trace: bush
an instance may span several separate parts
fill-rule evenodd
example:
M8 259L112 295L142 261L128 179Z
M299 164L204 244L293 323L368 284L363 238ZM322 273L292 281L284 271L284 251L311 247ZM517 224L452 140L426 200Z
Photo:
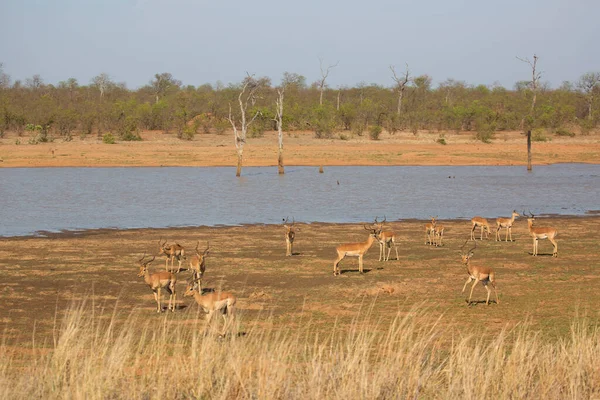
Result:
M372 140L379 140L380 135L382 132L382 127L378 125L377 125L370 127L369 135Z
M102 138L103 143L108 144L114 144L116 143L115 138L111 133L107 133L103 135Z
M545 136L545 131L540 128L536 128L538 129L534 129L531 136L531 140L534 142L546 142L551 140L551 139Z
M131 131L127 131L129 132L125 132L120 135L120 139L123 141L142 141L142 139L139 133L137 132Z
M478 141L479 140L484 143L489 144L495 137L495 130L493 125L488 123L481 123L477 125L477 133L475 137Z
M441 133L436 141L437 143L442 145L446 145L447 143L445 139L445 135L442 134Z
M555 135L563 137L574 137L575 135L575 133L567 130L563 128L559 128L555 131Z
M349 140L349 137L345 134L340 134L339 137L339 139L345 141Z

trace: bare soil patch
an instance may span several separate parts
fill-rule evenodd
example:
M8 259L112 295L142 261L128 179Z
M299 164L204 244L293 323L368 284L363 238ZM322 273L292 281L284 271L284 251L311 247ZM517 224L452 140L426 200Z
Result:
M381 140L373 141L366 135L340 140L339 133L334 135L335 139L315 139L313 132L292 132L284 137L284 159L286 165L318 166L345 165L526 165L526 138L519 132L499 132L490 145L474 140L474 132L420 132L416 135L410 132L382 133ZM179 140L175 135L156 132L142 132L142 142L119 142L115 144L105 144L94 135L83 139L76 137L70 142L59 140L49 143L30 145L27 137L18 137L14 134L8 134L0 140L0 167L62 167L85 166L89 167L146 166L235 166L236 156L232 134L197 134L192 141ZM533 143L533 164L547 164L573 162L600 163L600 135L592 134L587 136L559 137L548 135L551 141ZM274 166L277 162L277 140L275 132L266 132L262 138L249 138L244 151L244 166ZM438 144L439 135L443 135L446 145ZM15 144L18 139L21 144Z
M204 286L233 292L237 297L243 325L262 324L268 316L274 325L288 326L309 321L326 333L333 323L346 324L357 316L361 308L372 307L375 319L390 320L399 312L408 313L414 305L422 305L430 310L432 321L444 314L442 324L455 327L466 334L478 331L498 331L527 321L549 338L567 334L572 319L579 313L599 321L600 288L600 216L539 218L539 223L558 227L559 258L551 258L552 246L546 241L540 242L540 257L530 256L532 242L528 235L526 220L518 220L513 229L514 242L496 242L490 239L479 242L473 262L495 268L501 304L484 305L485 289L479 285L474 292L475 305L467 306L461 290L467 278L466 269L461 265L458 250L469 236L470 221L442 221L446 228L445 245L438 248L425 245L424 221L391 221L388 226L399 234L400 260L378 261L378 244L373 246L365 259L365 274L359 275L357 258L346 258L341 262L342 276L333 277L336 244L365 240L366 236L361 224L300 224L292 257L285 257L284 227L277 225L253 225L233 227L202 227L173 229L101 230L76 233L53 234L48 237L0 238L0 272L2 276L0 314L3 336L8 344L29 343L34 336L37 343L51 343L56 324L72 301L87 299L97 308L116 308L124 314L135 309L160 322L162 317L156 313L152 292L137 275L137 260L144 254L158 253L157 242L160 237L178 242L192 252L197 240L211 243ZM184 270L179 274L178 293L178 312L169 316L172 321L186 324L199 319L196 303L182 295L190 271ZM158 258L152 265L153 270L164 270L164 258Z

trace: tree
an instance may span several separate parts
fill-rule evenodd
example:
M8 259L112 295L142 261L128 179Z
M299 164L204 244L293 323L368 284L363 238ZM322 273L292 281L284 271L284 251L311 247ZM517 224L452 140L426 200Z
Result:
M276 100L276 114L275 121L277 126L278 134L278 174L284 174L283 149L283 133L282 129L283 121L283 103L284 99L285 85L282 85L282 87L277 89L278 96Z
M237 153L237 164L236 175L237 177L241 176L243 153L244 146L246 142L248 128L261 112L256 112L254 116L248 122L246 115L249 103L253 105L255 104L257 97L257 91L268 82L268 78L256 79L255 80L254 75L248 75L242 83L242 87L238 97L238 101L240 109L240 131L238 131L237 126L232 114L231 104L229 104L229 112L228 119L233 128L235 145Z
M589 72L582 75L578 81L577 86L584 94L586 98L588 107L588 114L587 118L591 121L593 117L592 109L594 97L594 92L596 88L600 88L600 72Z
M10 85L10 77L8 74L4 73L3 67L3 63L0 63L0 89L4 89L9 87Z
M323 105L323 95L324 89L326 85L326 80L328 76L331 69L335 67L339 64L339 60L336 64L332 65L329 65L325 70L323 67L323 61L320 57L320 64L321 78L317 83L319 89L320 95L320 100L319 105Z
M177 80L173 78L172 74L168 73L162 73L160 74L155 74L155 79L150 82L150 85L155 96L156 102L157 104L161 97L165 95L168 91L175 88L179 89L181 85L181 81Z
M396 83L395 89L397 93L398 97L397 110L397 115L401 115L402 101L406 87L406 86L410 79L409 76L410 72L408 68L408 64L406 64L406 69L401 77L398 77L395 70L393 66L389 66L393 74L393 79Z
M533 95L532 102L530 110L530 115L533 119L534 114L537 97L537 93L539 88L539 81L541 77L541 73L537 72L537 65L538 57L534 53L533 58L533 62L526 58L525 59L517 57L520 61L525 62L529 64L532 70L532 80L528 82L528 84L532 91Z
M105 93L113 84L108 74L104 73L102 73L97 76L91 79L91 85L95 87L99 90L100 94L100 96L102 99Z

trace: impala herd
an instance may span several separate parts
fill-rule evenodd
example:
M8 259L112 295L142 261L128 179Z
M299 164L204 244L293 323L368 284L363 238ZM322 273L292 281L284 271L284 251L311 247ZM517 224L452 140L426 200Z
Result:
M193 297L200 308L206 313L207 329L214 314L219 312L224 320L224 328L220 335L224 336L232 321L236 300L234 295L226 292L203 290L202 281L206 268L206 259L210 249L209 241L203 252L199 251L200 241L198 241L193 255L189 258L189 268L185 269L192 272L183 297ZM158 255L166 256L165 271L150 273L147 267L156 259L156 255L146 261L146 254L138 261L140 270L138 274L152 290L157 304L157 312L162 312L161 294L164 289L169 295L167 310L175 312L177 274L182 270L182 262L187 260L185 249L177 243L169 245L160 238ZM358 257L359 272L363 273L363 258L376 241L379 245L379 261L388 261L393 247L398 261L399 259L397 245L398 237L393 231L384 230L385 218L380 222L377 217L370 226L363 225L364 230L370 232L365 242L357 242L342 244L336 247L337 257L333 265L333 276L341 275L339 264L346 257ZM489 285L493 288L497 305L499 300L496 288L495 273L491 267L470 264L477 246L475 230L480 227L480 242L485 234L488 239L491 231L488 220L477 215L470 220L472 225L470 235L459 251L463 265L467 268L468 278L462 290L463 294L469 283L473 281L467 302L470 306L473 290L479 281L487 291L486 304L489 304L491 292ZM538 243L540 239L548 239L553 246L553 257L558 257L558 246L556 241L557 229L550 227L542 227L534 226L535 217L531 212L519 214L515 209L510 217L500 217L496 219L496 241L501 241L500 230L506 228L505 241L513 241L511 230L517 216L527 216L528 229L533 241L532 256L538 256ZM426 239L424 244L438 247L443 246L444 226L439 224L438 217L431 216L430 221L425 226ZM282 221L285 230L286 256L293 256L293 243L299 228L295 227L295 219L290 225L288 217ZM470 239L475 243L465 254L463 250ZM174 263L176 259L178 264L176 269Z

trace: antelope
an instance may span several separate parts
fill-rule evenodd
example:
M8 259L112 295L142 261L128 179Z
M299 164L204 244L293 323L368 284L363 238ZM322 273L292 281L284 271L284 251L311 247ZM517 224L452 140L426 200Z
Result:
M513 210L511 218L506 218L500 217L496 219L497 228L496 233L496 241L501 241L499 232L501 228L506 228L506 234L505 241L508 241L508 237L510 236L510 241L513 242L512 235L512 226L514 222L516 217L521 215L515 210Z
M206 267L205 263L207 263L205 259L209 252L209 243L207 240L207 247L201 254L198 249L200 241L199 240L195 249L196 255L191 257L189 261L190 269L192 272L192 278L200 282L200 292L202 289L201 284L202 280Z
M159 239L159 255L163 254L167 256L165 267L166 271L169 271L168 265L169 259L171 262L171 270L174 266L174 261L176 257L178 261L178 266L177 273L180 273L181 267L182 259L186 259L185 255L185 251L183 247L177 243L169 246L165 246L167 242L161 243L161 239Z
M434 231L436 224L437 216L435 217L430 216L431 222L426 224L425 226L426 234L426 240L425 244L433 244L434 235Z
M220 336L225 336L227 329L231 323L234 315L234 309L236 302L236 297L230 293L226 292L213 292L205 294L202 294L197 280L193 279L189 281L184 294L185 297L191 297L193 296L196 302L206 315L206 323L205 332L209 329L210 323L215 312L220 312L224 320L224 327Z
M444 226L442 225L437 225L437 222L434 228L433 233L434 241L433 245L437 247L442 246L442 243L444 231Z
M473 284L471 288L469 298L464 300L470 305L473 291L478 282L481 282L487 292L486 306L489 302L491 291L488 286L489 283L493 286L496 299L496 304L500 304L499 303L495 281L495 273L490 267L474 265L471 265L470 260L473 255L474 255L473 250L475 250L477 246L477 242L475 240L475 246L466 253L462 254L462 250L467 242L467 239L461 248L460 254L462 259L462 263L466 266L467 270L469 276L463 287L462 293L464 293L468 284L473 280Z
M476 216L471 219L472 226L471 235L471 240L475 241L475 237L474 232L477 227L481 227L481 233L480 240L483 240L483 237L484 229L486 229L486 238L490 238L489 237L491 231L489 225L488 220L482 217Z
M394 247L396 254L396 260L400 260L399 259L398 251L396 245L396 234L392 231L382 231L383 225L386 221L386 217L384 215L384 219L382 222L378 222L376 216L374 223L374 225L378 230L380 232L377 237L380 247L379 261L385 261L389 261L389 257L391 252L392 245ZM387 247L388 250L386 258L385 249Z
M533 239L533 250L532 255L537 257L538 253L538 243L539 239L548 239L552 243L553 247L553 252L552 256L557 258L558 254L558 247L555 238L557 235L557 229L550 227L534 227L533 222L535 221L535 217L530 211L528 217L527 215L528 226L530 234ZM524 211L522 215L526 215Z
M140 270L137 277L143 277L146 284L151 288L154 293L154 296L157 303L157 312L162 312L161 299L161 290L164 289L170 294L168 306L167 310L175 312L176 290L176 276L174 273L166 271L161 271L156 273L150 274L148 270L148 265L154 261L155 257L147 261L143 261L147 254L145 254L139 261L140 265Z
M342 274L339 268L339 262L347 256L355 257L359 257L359 272L363 274L363 257L377 239L380 232L380 230L376 228L369 228L363 225L364 229L370 232L368 239L364 242L342 244L336 247L336 251L338 256L333 265L333 272L334 276Z
M288 218L286 218L283 223L284 223L284 227L286 231L285 233L286 247L286 256L292 256L293 254L293 244L295 237L296 231L300 229L298 229L294 227L295 223L295 219L291 225L287 225L288 221Z

